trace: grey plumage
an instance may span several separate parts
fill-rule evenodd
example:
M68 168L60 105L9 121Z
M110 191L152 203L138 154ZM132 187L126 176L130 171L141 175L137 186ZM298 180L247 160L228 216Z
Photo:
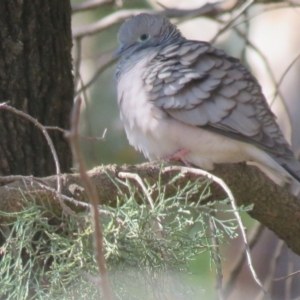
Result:
M238 60L227 55L224 51L217 49L205 42L186 40L180 33L165 17L145 14L141 14L125 22L122 26L118 35L121 45L117 53L121 57L116 74L118 82L118 100L127 135L130 143L151 159L159 159L171 155L182 148L191 152L185 157L188 162L210 170L214 163L220 163L244 161L255 161L277 183L288 181L300 182L300 166L277 124L257 81L247 69Z

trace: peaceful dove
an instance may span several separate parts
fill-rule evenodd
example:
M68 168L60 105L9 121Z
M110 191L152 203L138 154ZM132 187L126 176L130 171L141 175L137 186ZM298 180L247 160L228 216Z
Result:
M277 184L290 183L294 194L299 195L300 179L300 164L295 158L290 146L285 139L255 77L249 71L239 60L228 55L222 50L215 48L206 42L188 40L182 36L179 30L165 17L158 15L140 14L128 20L121 26L118 36L120 46L115 54L120 58L116 73L118 96L118 103L128 140L137 150L142 151L148 159L153 160L169 158L180 159L184 162L211 171L215 164L222 163L253 162Z

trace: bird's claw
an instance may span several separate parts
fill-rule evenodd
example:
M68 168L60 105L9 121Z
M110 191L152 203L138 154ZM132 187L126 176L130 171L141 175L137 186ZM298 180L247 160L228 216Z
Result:
M164 158L164 159L169 161L173 160L177 161L181 161L187 166L191 166L189 162L185 159L185 157L190 151L191 150L184 149L180 149L174 153L165 157Z

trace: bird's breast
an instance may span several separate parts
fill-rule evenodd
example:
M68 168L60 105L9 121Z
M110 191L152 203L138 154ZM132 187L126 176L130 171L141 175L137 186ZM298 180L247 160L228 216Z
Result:
M163 139L161 128L163 123L162 120L167 117L164 112L156 107L153 103L147 99L147 93L142 79L148 63L151 57L146 57L131 68L128 72L124 72L118 83L118 102L120 111L120 115L124 125L127 137L131 145L140 151L142 151L146 157L153 159L157 156L160 156L169 149L164 150L156 144Z
M191 126L183 123L166 114L163 110L156 107L153 101L149 100L143 79L144 72L146 71L149 58L145 58L130 68L129 72L124 72L119 79L118 86L118 101L121 118L124 124L127 137L131 145L138 150L143 152L145 156L151 160L159 159L170 156L179 150L186 149L190 151L186 158L191 163L206 169L211 169L214 163L235 162L242 161L247 159L242 148L246 144L210 132L195 126Z

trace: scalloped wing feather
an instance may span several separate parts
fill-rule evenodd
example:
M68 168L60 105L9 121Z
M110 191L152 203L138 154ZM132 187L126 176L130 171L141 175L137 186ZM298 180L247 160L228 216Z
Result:
M221 50L216 49L206 42L186 41L164 47L149 64L147 71L144 75L144 83L148 92L148 99L153 102L155 106L162 109L168 114L180 122L194 126L200 126L206 129L240 141L252 144L269 153L275 159L282 154L290 162L285 168L294 173L300 178L299 165L292 165L295 159L290 147L284 138L269 107L258 83L248 70L238 60L227 55Z
M282 154L290 150L261 91L259 84L246 68L235 59L228 56L221 50L216 49L204 42L188 41L184 43L164 47L150 63L149 68L144 78L145 85L150 99L158 107L163 109L177 120L195 126L207 126L218 129L218 134L223 127L225 136L230 132L230 137L256 145L263 149ZM276 147L270 143L270 138L275 141Z

